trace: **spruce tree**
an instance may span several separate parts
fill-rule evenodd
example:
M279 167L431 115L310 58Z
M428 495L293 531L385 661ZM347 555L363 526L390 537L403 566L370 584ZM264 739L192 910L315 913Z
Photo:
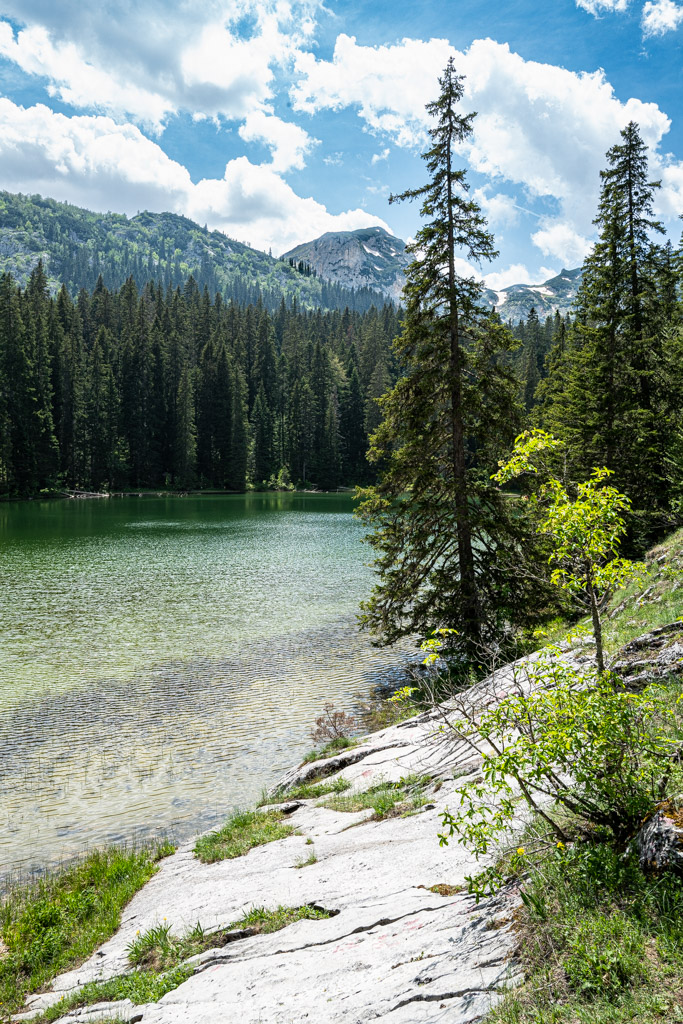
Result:
M519 580L509 569L519 560L517 526L490 480L499 456L512 439L518 419L515 395L518 383L500 359L513 343L508 331L481 304L482 284L456 272L456 250L478 263L495 257L494 243L477 204L470 198L464 171L454 168L453 151L471 136L474 114L462 115L456 109L464 90L451 58L440 81L441 95L426 108L435 123L429 130L431 145L424 155L429 173L428 184L391 199L422 199L422 215L429 219L408 250L417 256L407 272L405 325L395 347L404 375L381 402L384 420L372 439L371 459L385 462L379 483L366 491L360 514L373 531L368 538L379 554L375 564L380 578L364 608L364 623L385 643L415 632L423 634L438 626L456 629L469 659L480 657L480 643L500 639L507 622L523 614Z
M607 169L601 172L602 185L596 224L600 231L598 242L587 259L577 299L574 325L569 333L563 357L552 368L545 393L542 423L568 443L570 471L577 477L586 476L594 465L606 465L615 472L615 485L630 496L635 514L631 519L631 534L644 542L665 528L672 511L673 483L668 466L669 440L677 425L672 390L676 367L666 365L669 350L662 344L669 316L675 309L670 278L666 281L667 253L652 241L663 228L653 217L653 200L660 183L649 180L646 148L635 124L631 122L621 133L621 142L607 150Z
M272 415L267 402L263 383L261 383L255 399L251 420L253 444L253 483L257 485L267 483L274 471L273 450L273 428Z
M177 406L178 414L175 447L176 482L179 487L186 489L192 487L195 481L196 461L196 439L194 397L194 391L191 371L187 365L183 368L178 389Z

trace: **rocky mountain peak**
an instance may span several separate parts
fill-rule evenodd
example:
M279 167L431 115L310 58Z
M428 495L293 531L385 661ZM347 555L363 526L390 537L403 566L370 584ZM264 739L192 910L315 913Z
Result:
M411 259L405 251L405 242L378 226L352 231L327 232L316 239L299 245L285 253L281 258L310 265L320 277L349 288L370 287L396 303L400 302L405 279L405 270ZM525 319L533 306L541 320L558 310L563 314L569 311L581 280L582 270L578 268L571 270L563 269L559 274L540 284L519 283L497 291L486 288L482 298L492 308L496 307L503 321Z
M320 277L330 280L349 288L369 287L381 292L395 302L399 302L405 281L405 270L411 258L405 253L405 242L377 226L353 231L326 232L318 238L295 247L282 256L283 260L292 259L297 263L301 261L310 265Z

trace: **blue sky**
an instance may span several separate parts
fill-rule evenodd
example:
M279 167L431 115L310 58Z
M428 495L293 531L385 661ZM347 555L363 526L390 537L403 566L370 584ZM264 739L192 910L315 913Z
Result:
M0 0L0 188L50 196L102 211L174 210L276 255L327 230L350 229L381 223L403 238L411 237L420 222L416 206L387 204L389 194L424 182L425 104L438 93L437 77L451 54L466 78L463 111L478 110L474 135L460 154L475 196L489 219L501 256L479 271L494 289L519 281L539 282L560 269L579 265L594 239L594 216L604 155L628 120L636 120L650 149L652 176L662 180L657 212L677 242L683 208L683 125L680 117L683 28L683 0L550 0L545 6L525 0L510 0L502 6L489 0L373 0L208 0L199 6L186 0L84 4L69 0Z

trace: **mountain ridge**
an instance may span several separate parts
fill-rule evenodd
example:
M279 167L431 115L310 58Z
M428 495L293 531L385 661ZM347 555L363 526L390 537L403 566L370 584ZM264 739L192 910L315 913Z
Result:
M0 272L9 272L23 287L38 261L42 259L52 294L63 285L75 296L81 289L92 290L100 273L107 288L116 290L132 275L139 288L152 278L166 287L182 287L191 274L200 286L245 305L259 302L272 311L284 300L290 304L295 300L305 308L348 308L361 312L388 300L399 306L410 256L405 252L405 242L379 226L347 231L331 231L294 247L278 258L198 224L181 214L141 212L132 217L112 212L102 214L40 196L0 191ZM533 305L541 319L557 311L569 312L582 275L581 268L563 271L538 285L518 283L496 291L484 288L483 299L490 309L496 308L504 321L525 319Z
M183 287L189 276L194 276L199 286L243 305L260 302L272 312L284 298L289 305L294 300L306 308L348 308L360 312L384 303L384 295L367 288L352 291L307 273L301 273L288 263L233 239L219 231L210 231L180 214L143 211L132 217L116 213L102 214L40 196L0 191L0 272L9 272L22 287L39 260L43 261L50 291L54 294L63 284L73 296L83 288L91 292L100 274L107 289L118 290L131 275L139 288L152 279L166 287Z
M327 232L313 240L298 245L283 254L282 258L308 264L321 277L352 288L364 283L379 291L396 303L400 303L405 271L412 258L405 252L405 242L379 226L355 230ZM552 315L558 308L562 314L570 310L582 273L581 268L563 271L540 284L517 283L500 290L485 288L483 292L484 301L492 309L496 307L503 321L525 319L533 306L540 318Z

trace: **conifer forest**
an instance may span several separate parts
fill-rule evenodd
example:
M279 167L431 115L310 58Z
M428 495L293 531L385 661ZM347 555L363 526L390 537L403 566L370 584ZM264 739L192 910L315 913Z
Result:
M270 314L262 304L227 303L189 278L183 288L163 287L151 280L139 292L132 277L118 290L108 291L100 279L91 293L81 290L74 302L65 286L51 299L40 263L23 290L6 273L0 284L0 472L3 492L24 497L59 487L74 489L207 488L243 492L248 484L277 487L299 485L329 490L368 479L367 440L379 421L378 399L398 373L390 344L398 329L398 312L391 304L368 312L300 310L295 300Z

